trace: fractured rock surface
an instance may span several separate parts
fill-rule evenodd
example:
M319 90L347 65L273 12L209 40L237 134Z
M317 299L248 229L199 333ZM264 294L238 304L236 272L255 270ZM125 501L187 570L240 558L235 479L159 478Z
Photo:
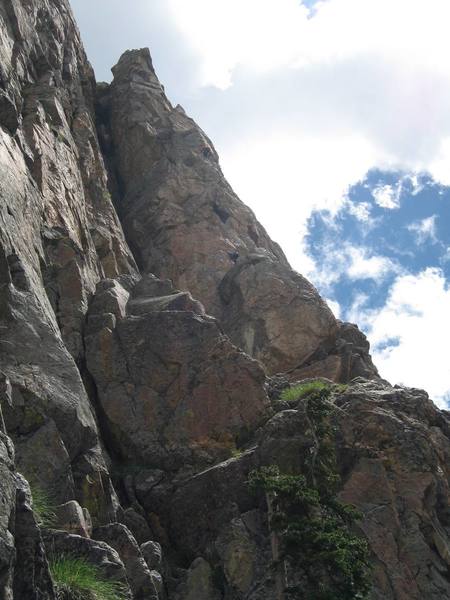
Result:
M448 533L450 503L448 471L450 444L448 416L442 414L421 390L393 388L387 384L357 379L345 392L334 396L333 422L336 428L336 447L343 484L340 499L356 506L362 513L361 529L367 537L372 551L375 583L371 599L437 599L450 597ZM301 401L295 409L283 410L270 419L261 432L258 445L249 452L220 464L181 483L170 496L167 518L172 543L190 561L209 556L210 568L222 570L225 580L223 592L226 598L269 598L270 583L264 581L263 573L270 573L271 555L267 537L267 515L245 484L251 470L263 464L277 464L284 472L302 472L314 440L303 426L306 418L303 405Z
M58 600L48 563L62 554L84 560L98 568L98 577L122 583L126 600L265 600L276 597L266 506L247 487L251 469L275 463L286 472L302 474L316 442L304 403L285 405L277 401L280 391L293 382L318 377L351 385L334 389L332 414L342 499L356 505L364 515L357 531L369 541L374 569L371 600L436 599L450 597L449 418L420 391L393 387L379 379L366 339L355 325L337 321L312 284L292 270L282 252L225 181L212 143L180 106L173 108L156 76L148 49L127 51L113 70L113 84L96 84L67 0L3 0L0 4L0 597L5 600ZM52 524L43 522L37 498L43 493L55 518ZM64 600L74 600L75 595L66 588Z
M252 356L262 361L270 374L296 368L309 359L323 344L336 345L337 322L312 285L292 270L278 245L272 242L251 211L236 196L223 176L216 153L209 139L180 107L172 107L155 74L148 49L126 52L113 69L114 79L109 88L102 84L98 93L97 111L101 119L100 134L118 190L116 203L128 241L142 270L173 281L177 288L188 291L205 305L206 311L219 319L230 338ZM340 363L336 370L340 378L344 372ZM371 375L377 374L372 366Z
M164 289L165 296L148 296L164 283L152 277L146 277L128 293L116 280L105 280L100 284L89 313L86 343L88 368L95 381L100 403L116 450L124 460L136 461L140 464L170 470L227 456L243 434L257 426L269 406L264 387L265 375L260 365L238 349L222 334L216 321L204 314L203 307L188 295Z

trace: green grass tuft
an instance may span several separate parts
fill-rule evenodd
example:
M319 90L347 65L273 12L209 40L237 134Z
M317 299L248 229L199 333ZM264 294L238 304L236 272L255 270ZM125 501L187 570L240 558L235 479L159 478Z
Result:
M46 528L51 528L55 525L57 517L55 513L56 507L55 503L48 492L39 486L34 484L30 484L30 488L32 496L32 506L38 526Z
M234 458L238 458L242 456L243 454L243 450L235 447L231 449L231 457Z
M331 388L330 384L328 384L319 380L315 380L299 384L289 388L284 389L280 396L280 400L292 403L297 401L313 393L319 395L329 392Z
M68 597L79 598L85 600L124 600L125 596L125 588L121 583L114 581L106 581L102 577L99 569L82 558L67 555L63 555L50 560L50 570L54 583L59 594L63 597Z

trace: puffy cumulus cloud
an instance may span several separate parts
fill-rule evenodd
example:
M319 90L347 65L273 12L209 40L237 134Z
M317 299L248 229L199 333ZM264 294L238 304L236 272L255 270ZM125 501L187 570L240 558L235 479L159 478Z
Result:
M409 172L429 171L439 181L446 182L450 176L450 37L446 31L450 16L450 3L446 0L328 0L314 3L289 0L169 0L173 22L180 33L180 37L195 57L195 76L199 87L197 95L190 98L195 115L217 144L225 174L245 202L252 206L271 234L283 247L294 266L305 273L311 265L303 240L307 219L313 210L326 208L335 211L343 204L348 186L363 178L370 168L399 169ZM387 209L398 208L402 185L381 187L374 191L375 202ZM359 219L370 225L368 206L358 205Z
M370 224L374 221L371 217L371 205L367 202L363 202L355 203L347 199L345 207L348 211L350 215L354 216L356 219L362 223Z
M399 264L386 256L375 254L366 248L348 243L339 244L338 249L335 241L328 240L320 248L320 257L314 260L310 255L309 269L306 273L323 292L332 294L334 286L341 281L346 279L348 283L359 280L370 280L378 284L384 283L389 277L393 277L404 271Z
M416 242L420 245L427 243L425 242L438 243L438 237L437 239L436 229L436 225L437 215L434 215L412 223L407 225L407 229L413 233L416 238Z
M198 54L200 64L199 73L200 83L204 85L213 85L224 90L231 85L233 72L241 64L259 71L271 70L284 65L294 65L298 59L299 49L299 38L306 32L309 9L296 0L189 0L168 0L173 12L173 16L181 31L189 40L191 45Z
M383 208L390 209L390 210L400 208L400 195L399 193L400 189L398 186L386 185L381 186L377 186L372 192L375 201L377 205Z
M330 298L325 298L325 300L329 307L332 311L335 317L338 319L341 317L342 310L340 305L336 300L328 299Z
M450 335L450 289L440 269L428 268L416 276L408 274L397 277L391 288L385 305L381 308L374 310L365 309L367 298L359 298L346 317L357 322L365 328L371 341L373 358L379 369L381 375L392 382L426 389L434 400L442 406L446 405L450 392L450 364L448 360L447 341Z
M315 209L326 209L333 216L345 202L349 178L357 179L364 173L371 156L371 148L366 142L357 136L321 138L317 139L313 136L293 138L289 134L267 134L262 136L250 137L246 140L240 140L226 148L221 157L226 173L236 191L257 213L258 218L281 245L295 268L305 273L310 272L313 267L303 240L307 230L307 219ZM327 166L324 172L324 162Z
M378 281L385 279L386 276L393 272L397 272L401 268L390 259L384 256L376 255L372 255L364 248L351 246L347 248L348 265L346 273L349 278L354 280L361 279L371 279Z

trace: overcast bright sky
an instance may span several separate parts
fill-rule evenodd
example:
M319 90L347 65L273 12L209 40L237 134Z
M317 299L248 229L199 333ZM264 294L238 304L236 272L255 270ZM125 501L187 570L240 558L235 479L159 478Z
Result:
M441 405L450 399L450 362L447 355L447 341L450 337L450 210L450 112L450 1L442 0L164 0L71 0L91 62L99 80L110 80L110 68L126 48L149 46L157 72L173 104L180 103L199 123L216 145L225 174L243 201L250 205L274 238L281 244L295 268L313 280L340 318L355 320L368 334L381 375L394 382L425 388Z

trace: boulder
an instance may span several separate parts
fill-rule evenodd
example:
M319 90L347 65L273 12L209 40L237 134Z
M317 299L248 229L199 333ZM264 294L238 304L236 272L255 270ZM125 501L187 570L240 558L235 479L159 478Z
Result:
M211 567L207 561L200 557L192 563L186 575L186 580L183 584L180 596L185 600L220 600L221 594L214 585L213 578L213 572Z
M94 529L93 536L98 540L104 541L117 551L124 564L126 570L127 576L133 595L133 600L158 600L158 594L150 570L145 561L136 541L127 527L119 523L113 523Z
M91 564L97 568L102 578L108 581L115 581L122 585L124 589L124 600L134 600L128 582L125 567L116 550L104 542L61 531L51 530L45 530L43 535L46 551L50 561L57 560L61 557L71 557L84 560Z
M150 570L161 571L162 565L162 550L161 545L157 542L152 541L148 541L140 546L141 552Z
M78 535L85 537L89 537L89 528L90 516L86 509L83 510L77 501L69 501L67 503L60 505L55 508L56 519L55 526L59 529ZM88 517L88 522L86 522L85 514L85 510ZM90 523L90 527L92 527L92 523Z
M237 441L260 422L269 406L264 386L264 372L259 364L237 349L222 333L216 321L200 312L193 312L191 303L173 306L164 300L175 295L165 295L163 299L141 296L141 288L131 292L131 299L126 308L127 316L110 320L95 311L105 309L101 297L111 292L100 287L98 295L91 304L86 339L87 366L95 382L99 400L111 438L123 461L146 468L162 468L170 471L195 465L207 464L218 458L229 456ZM141 308L150 305L150 309L137 315L128 309L131 302L140 302ZM154 305L161 302L159 309Z

